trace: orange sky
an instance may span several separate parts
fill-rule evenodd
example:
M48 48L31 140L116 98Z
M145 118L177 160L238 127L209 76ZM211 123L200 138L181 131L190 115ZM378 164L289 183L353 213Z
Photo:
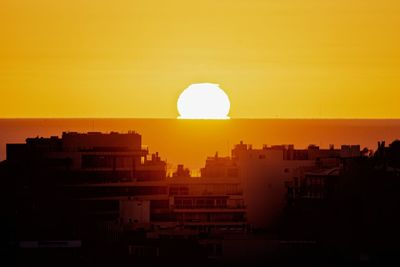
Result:
M1 0L0 8L0 117L177 117L176 101L180 92L191 83L202 82L219 83L232 100L230 117L293 118L339 117L350 118L400 118L398 103L400 95L400 1L338 0L333 1L313 0L245 0L160 1L104 0L37 0L31 1Z

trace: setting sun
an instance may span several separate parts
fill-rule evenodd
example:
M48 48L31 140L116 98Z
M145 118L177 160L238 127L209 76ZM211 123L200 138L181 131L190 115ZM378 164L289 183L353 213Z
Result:
M220 88L218 84L206 83L200 83L196 84L192 84L181 93L178 99L177 104L178 111L180 115L178 118L183 119L229 119L228 115L230 108L230 102L228 97L226 93Z
M7 199L8 208L1 211L4 216L0 245L5 253L0 262L0 267L11 261L18 266L56 265L81 267L96 266L244 266L360 265L400 266L399 226L400 180L400 0L287 0L283 1L265 0L140 1L124 0L0 0L0 163L1 195Z

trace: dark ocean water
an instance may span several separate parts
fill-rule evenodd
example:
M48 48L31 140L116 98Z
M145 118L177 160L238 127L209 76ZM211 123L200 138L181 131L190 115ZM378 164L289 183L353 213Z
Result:
M174 168L178 163L182 163L194 170L201 168L207 156L212 156L218 151L221 156L229 155L231 148L242 140L256 148L265 144L269 145L280 144L293 144L298 148L303 148L311 144L327 147L331 144L338 146L345 144L360 144L362 148L367 147L375 150L378 141L385 141L389 143L396 139L400 139L400 120L344 120L300 119L237 119L213 121L207 120L146 119L0 119L0 161L5 159L7 143L22 143L27 137L46 136L61 136L63 131L75 131L80 132L95 131L108 132L113 131L126 132L130 130L134 130L142 135L143 145L147 145L151 153L159 152L162 158L166 160L170 169Z

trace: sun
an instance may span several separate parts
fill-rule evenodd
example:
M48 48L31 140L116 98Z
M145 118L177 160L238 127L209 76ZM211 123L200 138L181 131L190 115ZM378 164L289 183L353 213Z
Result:
M195 83L197 84L192 84L183 91L180 95L177 102L177 108L180 116L177 117L180 119L229 119L228 115L230 108L230 101L228 95L220 88L218 84L206 83Z

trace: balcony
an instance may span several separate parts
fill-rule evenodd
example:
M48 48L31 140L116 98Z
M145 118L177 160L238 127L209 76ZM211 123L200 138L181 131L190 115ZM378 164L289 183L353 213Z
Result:
M242 212L246 212L246 206L244 205L232 206L216 206L196 205L191 205L193 206L187 205L171 205L172 210L176 213L223 213Z

